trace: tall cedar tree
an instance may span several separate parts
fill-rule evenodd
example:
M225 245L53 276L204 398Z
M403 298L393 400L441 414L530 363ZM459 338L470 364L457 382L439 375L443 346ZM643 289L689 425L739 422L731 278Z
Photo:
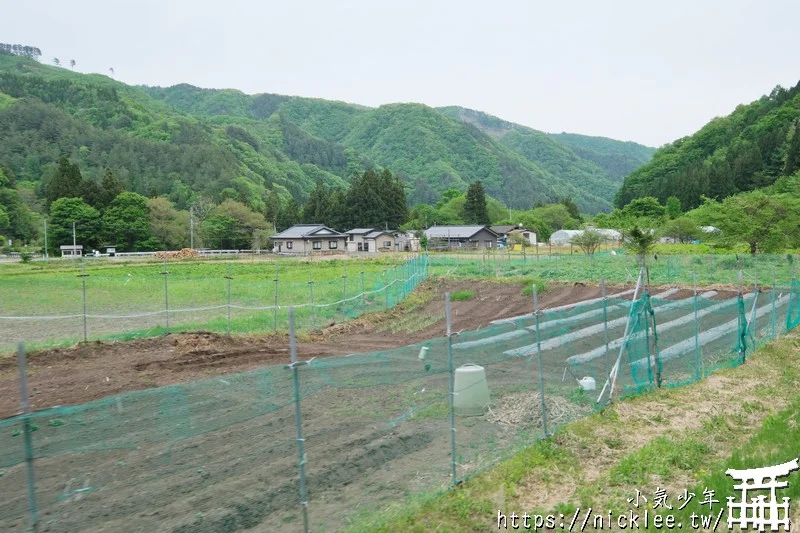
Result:
M48 205L60 198L77 198L81 197L82 190L82 176L78 165L71 163L66 155L62 155L58 162L57 170L48 183L45 190L45 195Z
M126 190L123 183L119 180L111 169L105 167L101 183L100 202L103 207L107 206L120 194Z
M486 202L486 197L485 192L480 181L477 181L470 184L466 194L466 202L464 206L463 215L464 221L469 224L478 224L485 225L489 223L489 217Z
M384 169L381 175L382 185L382 191L387 210L386 217L386 225L391 229L397 229L408 220L409 215L407 197L401 180L398 175L393 175L388 169Z
M383 183L381 178L375 171L370 169L359 175L354 176L346 196L348 209L350 213L350 224L354 227L383 227L388 224L387 215L387 207L382 189Z
M313 223L326 224L330 208L330 191L320 178L316 183L315 187L310 194L308 200L303 208L302 217L303 222L309 224Z

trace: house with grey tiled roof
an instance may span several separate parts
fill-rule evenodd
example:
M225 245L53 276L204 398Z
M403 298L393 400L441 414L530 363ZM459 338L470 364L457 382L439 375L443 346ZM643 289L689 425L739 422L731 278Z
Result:
M428 250L475 250L492 249L497 246L498 234L486 226L480 225L467 225L457 226L434 226L424 231L425 235L428 240Z
M303 255L345 253L348 236L338 232L321 224L299 224L292 227L271 237L273 244L273 252L281 254Z
M355 228L345 232L348 236L347 248L348 252L367 252L371 253L380 252L402 251L405 249L408 240L404 232L397 230L370 228Z

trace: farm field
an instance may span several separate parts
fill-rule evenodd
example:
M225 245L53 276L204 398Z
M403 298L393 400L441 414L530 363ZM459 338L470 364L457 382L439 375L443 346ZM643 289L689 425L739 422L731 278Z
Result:
M499 251L489 254L433 254L425 257L394 254L372 259L336 259L309 261L299 259L170 261L165 265L159 261L127 261L87 260L84 278L80 264L66 261L0 264L0 352L10 352L23 340L33 349L68 346L86 340L126 340L161 335L169 332L192 331L259 335L288 329L288 306L295 306L298 330L314 330L391 307L403 299L425 275L449 278L526 278L549 282L557 281L599 284L603 276L607 283L634 284L637 268L633 257L600 252L591 258L582 254L562 255L526 255ZM698 286L737 289L739 272L743 272L743 285L787 287L794 276L793 255L683 255L657 254L649 261L652 284L691 287L696 276ZM83 283L86 287L86 309L84 314Z
M22 340L34 348L71 345L84 339L84 324L87 339L131 339L181 331L202 330L223 333L263 333L287 330L288 306L295 306L298 329L313 329L392 306L407 296L411 289L425 277L424 265L421 258L398 254L389 257L364 260L335 260L305 261L296 259L224 261L220 260L138 261L88 260L84 267L78 262L63 261L44 263L0 265L0 350L9 352ZM84 281L87 319L84 321Z
M394 308L301 336L299 359L313 361L297 370L302 409L310 522L314 530L336 530L370 523L376 512L414 495L444 490L451 482L454 465L458 479L468 479L544 436L537 375L541 375L549 431L592 413L596 402L576 385L577 376L603 377L609 349L622 336L633 285L609 285L605 321L599 286L582 283L537 283L544 312L540 322L541 371L536 361L530 283L518 278L447 280L436 275ZM263 338L229 338L205 333L45 351L31 355L32 402L37 409L60 405L77 405L41 410L32 417L41 520L53 531L118 527L134 522L147 531L213 531L293 529L300 527L293 392L286 337L279 333ZM737 308L734 292L718 287L693 304L692 291L664 285L653 288L653 308L663 329L661 348L672 355L663 368L665 384L678 385L740 362L742 357L731 350L737 341ZM493 402L485 416L455 417L456 453L451 456L448 414L448 343L444 333L442 296L445 289L463 296L453 303L453 366L471 363L483 365ZM20 487L3 495L0 523L11 528L25 527L25 502L18 417L0 425L0 468L4 468L3 487ZM756 346L770 338L789 305L786 295L764 291L743 300L756 317L750 340ZM627 394L655 388L645 366L644 374L624 373L620 384ZM700 350L679 348L699 331L721 333L701 338ZM13 388L15 366L7 359L2 371L3 387ZM595 354L586 364L569 365L569 357ZM430 348L425 363L417 357L422 345ZM2 410L11 415L11 401Z

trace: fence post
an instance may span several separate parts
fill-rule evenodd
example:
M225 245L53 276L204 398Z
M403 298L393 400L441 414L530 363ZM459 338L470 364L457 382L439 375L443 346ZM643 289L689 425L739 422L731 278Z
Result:
M24 454L25 462L29 517L32 531L36 531L38 524L34 474L32 438L30 424L30 411L25 352L24 343L18 343L17 356L19 372L20 394L21 409L23 418L23 424Z
M698 307L698 300L697 283L696 272L693 272L693 289L694 293L693 300L693 305L695 329L695 369L696 379L699 380L701 376L701 359L699 339L699 330Z
M362 316L365 312L365 289L364 276L363 265L360 274L360 279L361 299L361 303L362 307L361 312Z
M231 309L231 266L229 261L227 264L227 274L224 279L227 279L227 335L230 336Z
M542 422L543 426L543 433L545 438L548 438L548 429L546 408L545 401L545 395L543 373L541 347L539 327L539 320L538 297L536 283L535 281L533 284L533 297L535 325L538 367L538 374L540 393Z
M385 308L387 311L389 307L388 300L388 295L387 274L387 269L384 269L383 274L382 272L384 289L385 303Z
M347 298L347 268L346 264L344 265L343 266L343 277L342 275L343 283L343 296L342 298L343 302L343 306L346 305L344 302Z
M88 342L87 314L87 305L86 282L86 278L89 275L85 273L85 260L82 260L81 267L81 274L78 275L82 280L82 294L83 316L83 331L84 343Z
M167 259L165 254L163 262L163 270L161 273L164 277L164 284L165 306L165 323L166 329L165 333L169 333L169 310L168 287L168 280Z
M743 274L740 269L738 272L738 303L737 307L738 323L737 336L738 334L738 343L740 347L741 357L741 363L744 363L746 359L746 345L747 321L745 316L743 316L744 310L743 296L742 292L743 280Z
M603 307L604 336L605 350L605 375L608 375L610 371L609 364L609 340L607 320L607 300L605 280L604 275L601 278L601 291Z
M457 483L456 448L456 429L455 424L454 401L455 392L454 389L454 374L452 346L452 327L451 308L450 293L446 291L445 298L445 313L446 325L447 347L449 388L449 406L450 428L451 454L452 484L454 487Z
M316 329L316 312L314 302L314 290L313 271L310 265L309 272L309 282L308 282L310 290L310 301L311 311L312 325L312 329Z
M274 293L273 314L274 331L277 332L277 321L278 303L279 281L279 264L276 258L274 285L275 289Z
M777 332L776 323L777 319L776 298L776 276L774 268L773 271L772 298L772 309L771 314L772 338L773 340L777 338Z
M294 311L294 307L289 307L288 313L290 344L290 365L293 375L296 431L296 440L298 456L299 480L299 495L305 533L309 532L308 513L307 509L308 503L305 474L305 463L306 459L304 449L304 440L302 430L302 420L300 390L298 368L300 364L297 359L296 337L295 332Z

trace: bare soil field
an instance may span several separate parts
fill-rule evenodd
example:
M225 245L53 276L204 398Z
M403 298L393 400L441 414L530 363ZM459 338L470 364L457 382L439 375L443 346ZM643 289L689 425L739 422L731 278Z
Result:
M56 406L75 405L123 392L247 371L264 365L288 363L289 349L287 335L245 336L230 337L206 332L196 332L122 342L92 342L72 347L29 353L28 369L32 409L38 410ZM430 281L417 288L420 305L405 302L386 312L374 314L344 323L327 325L324 329L298 342L298 358L303 359L391 349L444 335L444 292L449 291L470 290L476 293L472 299L452 303L454 331L471 330L486 326L492 320L524 314L533 310L531 297L522 295L523 284L482 281L457 281L445 283ZM600 296L600 287L578 283L552 285L539 296L541 309L574 303ZM18 374L15 356L0 358L0 390L9 391L0 398L0 419L19 413ZM425 318L422 329L412 327L393 332L391 327L409 316ZM608 286L609 294L628 288Z
M29 369L33 408L39 410L58 405L77 405L127 391L151 389L59 415L40 412L35 433L37 494L42 510L42 531L100 531L115 530L180 532L296 529L301 524L298 509L298 475L291 373L274 365L289 362L288 341L284 335L229 337L197 332L128 342L97 343L31 354ZM315 531L338 530L357 518L360 511L373 512L413 494L448 486L451 461L446 404L448 381L444 345L443 296L446 291L473 291L473 297L452 303L454 332L464 332L456 344L471 336L466 333L487 326L491 320L518 316L532 311L532 301L520 283L463 280L444 283L426 282L406 301L388 311L339 324L328 324L316 333L300 339L299 359L320 358L324 364L302 367L300 374L310 520ZM496 422L510 416L496 403L491 416L459 417L456 421L458 478L483 469L509 452L542 436L539 422L532 421L510 428ZM504 357L501 349L491 343L484 349L457 351L458 363L488 360L487 379L494 395L536 393L536 369L530 357ZM601 334L593 334L548 350L543 367L553 425L584 414L592 407L566 401L576 384L561 379L566 356L601 345ZM23 466L17 462L4 472L0 524L12 530L25 528ZM600 287L579 284L552 284L539 295L542 309L573 304L601 296ZM0 413L7 417L17 412L17 374L15 357L0 358L0 387L9 393L0 398ZM431 372L416 365L416 348L401 348L419 342L431 343ZM0 436L8 453L19 449L20 440L9 426ZM531 331L527 331L502 349L532 343ZM360 360L362 352L385 352L387 356ZM562 332L548 327L543 340L557 337ZM632 287L608 287L609 295ZM509 324L497 326L496 332L509 331ZM174 383L180 387L153 388Z

